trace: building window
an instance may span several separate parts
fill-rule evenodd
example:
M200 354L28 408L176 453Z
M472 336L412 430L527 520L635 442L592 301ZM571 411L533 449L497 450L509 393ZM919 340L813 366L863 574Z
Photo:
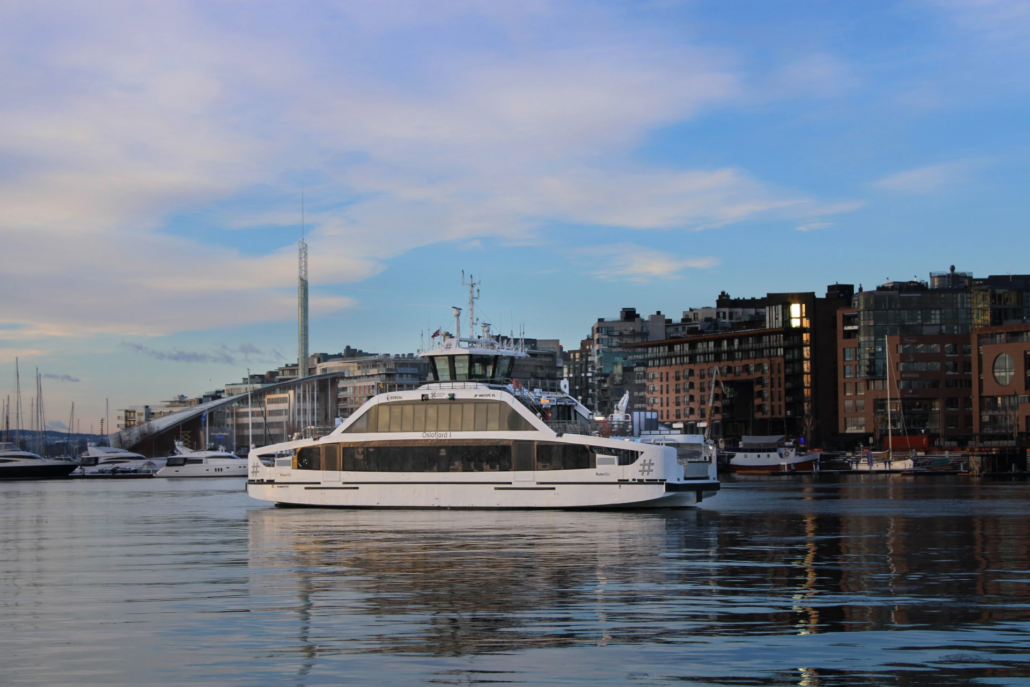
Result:
M856 412L865 412L865 399L857 399L855 402Z
M1014 362L1011 356L1007 353L1001 353L995 358L993 366L993 375L998 384L1005 386L1010 383L1014 375Z
M854 384L849 382L844 384L844 396L850 396L854 394Z
M846 423L845 432L865 432L865 416L859 416L857 417L852 417L846 418Z
M854 356L855 348L844 348L844 361L852 361L855 359Z
M851 413L855 412L854 407L854 401L850 399L844 401L844 413Z
M854 366L850 365L846 365L844 368L844 376L847 380L854 377Z
M864 381L859 381L855 383L856 395L864 395L866 386Z

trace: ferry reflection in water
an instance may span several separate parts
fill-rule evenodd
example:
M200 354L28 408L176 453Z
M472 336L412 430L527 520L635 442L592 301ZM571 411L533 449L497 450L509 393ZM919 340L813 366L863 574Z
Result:
M803 485L756 481L725 491L725 509L643 513L473 512L258 510L249 513L250 564L260 598L274 590L282 607L291 607L301 675L336 655L385 653L411 657L479 657L476 669L498 670L506 681L537 682L546 674L560 682L602 675L610 682L649 680L710 684L964 684L978 676L1004 680L1030 674L1025 646L1030 592L1026 487L928 484L875 479L840 484L823 480ZM548 669L536 676L527 652L544 648ZM450 664L433 681L473 679Z
M863 475L838 481L826 475L814 478L759 478L729 484L702 509L672 512L380 511L266 508L226 481L53 481L0 484L0 614L0 683L7 685L151 684L285 685L509 683L607 685L927 685L1012 684L1030 675L1030 491L1027 484Z

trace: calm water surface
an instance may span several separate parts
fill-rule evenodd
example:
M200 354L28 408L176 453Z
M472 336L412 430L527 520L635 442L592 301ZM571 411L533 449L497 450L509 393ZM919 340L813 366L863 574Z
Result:
M65 481L0 484L0 685L188 683L194 685L438 684L787 685L1030 685L1030 484L937 478L819 478L756 479L731 483L696 511L631 513L275 510L245 496L242 480Z

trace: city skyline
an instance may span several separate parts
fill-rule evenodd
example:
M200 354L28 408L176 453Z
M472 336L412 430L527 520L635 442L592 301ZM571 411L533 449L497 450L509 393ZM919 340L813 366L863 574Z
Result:
M555 338L574 348L596 319L628 306L678 319L681 310L712 304L720 290L745 298L770 292L815 291L838 281L869 287L956 267L976 275L1026 273L1025 132L1027 89L1018 69L1030 53L1030 12L1008 2L868 2L859 7L767 2L742 13L719 3L603 4L382 4L366 6L183 3L79 5L6 4L0 12L0 82L9 96L0 106L0 164L5 305L0 323L0 384L13 393L15 356L21 359L23 378L41 368L50 418L65 415L72 400L80 417L100 420L108 397L113 408L214 389L255 370L296 360L296 248L304 188L311 255L311 351L336 352L346 346L396 354L416 349L420 334L449 324L450 305L462 305L461 269L483 278L481 311L500 330L524 324L528 336Z

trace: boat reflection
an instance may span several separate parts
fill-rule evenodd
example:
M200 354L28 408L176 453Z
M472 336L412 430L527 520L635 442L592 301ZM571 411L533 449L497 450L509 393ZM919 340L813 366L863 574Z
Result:
M877 504L892 497L889 491L835 493L835 499L860 498L862 507L822 509L817 487L791 498L810 499L812 505L777 516L766 508L722 513L708 510L628 513L280 510L255 510L249 514L249 565L263 594L273 585L285 606L295 611L297 650L312 660L321 653L400 653L413 655L462 656L550 647L592 646L644 642L692 642L702 638L839 633L885 630L953 630L994 622L1025 619L1019 607L1030 601L1025 576L1030 525L1025 518L946 513L907 512L894 506L879 513Z

